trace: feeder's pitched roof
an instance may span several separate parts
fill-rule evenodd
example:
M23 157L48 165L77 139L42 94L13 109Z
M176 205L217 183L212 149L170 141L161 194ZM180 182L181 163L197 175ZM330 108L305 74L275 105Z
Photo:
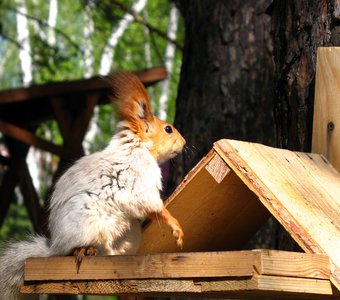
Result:
M267 218L269 212L277 219L300 246L308 253L326 254L330 257L332 282L339 288L340 284L340 175L322 155L296 152L264 146L259 144L224 139L215 143L212 151L191 171L183 182L169 199L167 205L169 209L182 225L185 233L185 251L199 251L235 249L247 240ZM144 231L140 253L177 251L176 246L168 230L161 225L154 221ZM158 234L161 229L162 235Z

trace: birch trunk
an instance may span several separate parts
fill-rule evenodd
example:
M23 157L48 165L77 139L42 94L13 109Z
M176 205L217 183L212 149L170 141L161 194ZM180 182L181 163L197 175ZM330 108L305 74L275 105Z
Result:
M175 57L175 52L176 48L173 43L168 42L165 53L165 65L168 73L168 77L162 84L161 94L159 102L159 118L162 120L166 120L167 118L168 101L169 95L170 80L173 66L173 62ZM177 31L179 14L178 9L173 4L170 13L170 17L168 31L168 37L173 40L175 40Z
M56 25L58 13L58 0L50 0L49 12L48 25L48 36L47 34L48 43L50 46L54 46L56 42L55 31L54 29Z
M32 65L31 50L29 38L29 34L28 23L26 15L27 15L27 10L25 0L16 0L17 8L18 13L16 13L17 27L17 40L21 47L19 50L19 56L23 78L23 85L26 86L30 85L32 81Z
M94 24L93 19L91 13L92 8L93 10L93 3L91 2L85 6L84 15L84 76L85 78L89 78L94 75L93 74L94 55L93 50L93 45L91 39L92 36L94 32Z
M114 59L114 50L120 38L121 38L125 31L133 20L133 16L127 12L121 20L116 28L112 32L106 45L104 48L103 53L101 59L99 73L101 75L107 75L110 71L111 66ZM147 3L147 0L139 0L133 5L132 10L137 14L142 11Z

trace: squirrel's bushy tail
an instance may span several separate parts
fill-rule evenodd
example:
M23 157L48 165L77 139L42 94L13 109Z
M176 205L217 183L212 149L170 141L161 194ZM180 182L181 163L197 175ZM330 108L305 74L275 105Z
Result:
M20 299L20 294L19 289L22 282L24 269L24 263L27 258L32 257L48 257L49 253L48 240L44 236L33 235L22 241L12 241L7 243L0 251L0 300L15 300Z

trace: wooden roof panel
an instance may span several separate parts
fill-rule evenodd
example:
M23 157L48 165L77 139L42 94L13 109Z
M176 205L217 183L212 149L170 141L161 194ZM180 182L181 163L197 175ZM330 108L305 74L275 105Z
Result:
M184 230L185 238L183 251L211 251L240 249L268 218L270 214L257 199L256 195L250 190L226 164L215 151L211 151L188 175L167 202L167 208L179 221ZM177 252L178 249L168 227L160 222L152 222L144 231L139 253Z
M285 228L302 248L307 252L326 254L330 257L333 265L333 281L339 288L340 278L340 176L328 161L321 155L296 152L264 146L259 144L230 140L220 140L214 144L214 149L192 171L169 199L167 205L168 209L179 221L182 225L185 232L184 251L198 251L232 249L241 245L243 236L248 236L254 232L249 229L257 228L268 216L267 209ZM175 243L168 229L154 222L144 229L140 253L148 253L176 251ZM214 161L220 161L212 167L208 166Z

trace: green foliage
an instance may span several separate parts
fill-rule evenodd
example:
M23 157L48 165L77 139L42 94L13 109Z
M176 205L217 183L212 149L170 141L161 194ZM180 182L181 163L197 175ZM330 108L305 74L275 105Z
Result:
M0 228L0 246L7 238L15 239L19 240L24 238L28 234L26 233L32 232L32 226L28 219L26 210L23 205L19 204L12 203L9 210L8 215L6 219L4 224Z
M95 135L92 140L90 144L89 151L91 153L98 151L104 148L108 143L110 139L116 130L116 125L117 121L116 117L115 108L111 105L103 105L98 108L98 117L94 120L96 124L100 129L100 133Z

